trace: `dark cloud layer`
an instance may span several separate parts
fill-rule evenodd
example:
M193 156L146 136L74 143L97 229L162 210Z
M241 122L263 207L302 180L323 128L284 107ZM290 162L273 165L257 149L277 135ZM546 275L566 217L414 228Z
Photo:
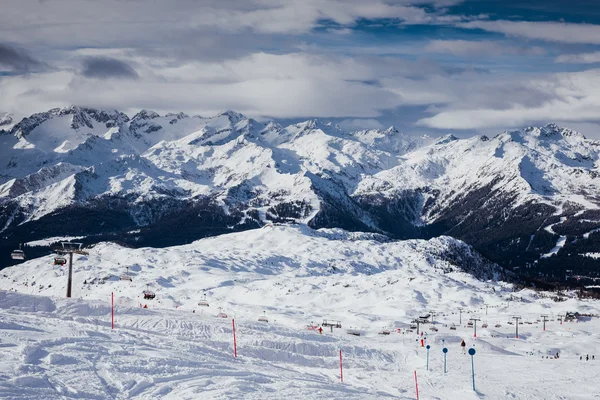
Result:
M82 76L90 78L107 79L113 78L124 79L138 79L138 74L132 66L125 62L117 59L106 57L88 57L83 60L83 68L81 72Z
M20 72L18 73L34 71L41 68L45 65L34 58L25 51L25 50L0 43L0 70L7 67L9 71Z

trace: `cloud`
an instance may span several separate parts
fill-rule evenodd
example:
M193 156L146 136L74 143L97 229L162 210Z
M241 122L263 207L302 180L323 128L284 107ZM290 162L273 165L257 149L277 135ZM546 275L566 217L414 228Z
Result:
M600 44L600 25L556 22L541 21L537 22L525 21L510 21L504 20L486 21L479 20L456 24L460 27L468 29L481 29L490 32L502 33L508 36L515 36L533 39L564 43L595 44Z
M571 54L567 54L561 55L555 58L555 63L585 64L600 63L600 52L589 52L591 53Z
M20 73L28 72L38 70L44 66L44 64L34 58L24 50L19 48L0 43L0 69L3 65L9 71Z
M88 57L83 60L83 68L81 72L82 76L89 78L107 79L111 78L128 79L134 79L138 78L138 75L134 68L125 62L114 58L104 57Z
M339 122L338 125L344 130L349 132L368 129L383 129L384 125L376 119L347 119Z
M506 45L495 41L479 41L457 40L432 40L425 46L424 51L432 53L442 53L451 54L455 56L473 56L490 55L494 56L501 55L541 55L545 54L545 49L536 46L526 47L519 47Z
M541 94L546 93L547 97L539 96L536 101L525 103L513 95L511 104L504 106L494 106L493 102L483 101L478 105L469 102L466 107L458 102L449 105L444 109L436 110L433 116L420 119L417 125L438 129L455 129L460 130L496 127L501 128L522 126L528 124L560 120L570 122L594 122L600 120L597 110L600 106L600 70L590 70L585 72L551 74L547 76L529 80L524 79L519 84L524 92L531 90L538 90ZM487 91L489 96L493 95L493 91Z

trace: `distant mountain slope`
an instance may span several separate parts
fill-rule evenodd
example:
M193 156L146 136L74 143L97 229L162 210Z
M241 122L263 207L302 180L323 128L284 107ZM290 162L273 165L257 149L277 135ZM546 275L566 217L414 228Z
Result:
M582 255L597 251L600 240L600 194L599 166L600 142L589 140L577 132L551 124L542 127L459 140L451 135L436 139L411 137L394 129L345 132L333 124L312 120L284 127L273 122L261 123L230 110L210 118L180 114L161 115L145 109L131 118L120 112L71 107L35 114L0 132L0 231L8 245L59 235L101 235L92 240L113 239L136 245L162 246L185 243L201 237L260 227L269 222L303 223L315 228L339 228L380 233L399 239L426 238L448 234L472 244L489 259L529 275L563 281L567 270L577 270L579 274L598 276L598 259Z

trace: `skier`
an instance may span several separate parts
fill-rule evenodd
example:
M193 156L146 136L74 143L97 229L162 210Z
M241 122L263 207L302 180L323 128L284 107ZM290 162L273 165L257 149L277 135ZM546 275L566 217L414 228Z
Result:
M321 334L322 334L323 329L321 328L323 327L319 327L318 331L320 335Z
M462 350L461 349L462 353L462 354L466 354L466 343L463 339L460 345Z
M586 355L586 361L589 361L589 355Z

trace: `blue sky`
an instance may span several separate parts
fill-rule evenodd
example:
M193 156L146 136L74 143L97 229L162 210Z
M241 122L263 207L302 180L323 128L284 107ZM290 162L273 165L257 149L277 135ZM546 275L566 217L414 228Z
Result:
M157 0L150 2L139 0L7 0L0 17L0 112L12 112L19 116L71 104L123 110L131 114L144 107L161 112L183 111L191 114L212 115L230 108L256 118L294 122L312 117L334 121L346 129L372 128L393 125L409 133L473 135L554 122L579 130L591 137L600 138L600 3L589 0L559 1L505 0L302 0Z

